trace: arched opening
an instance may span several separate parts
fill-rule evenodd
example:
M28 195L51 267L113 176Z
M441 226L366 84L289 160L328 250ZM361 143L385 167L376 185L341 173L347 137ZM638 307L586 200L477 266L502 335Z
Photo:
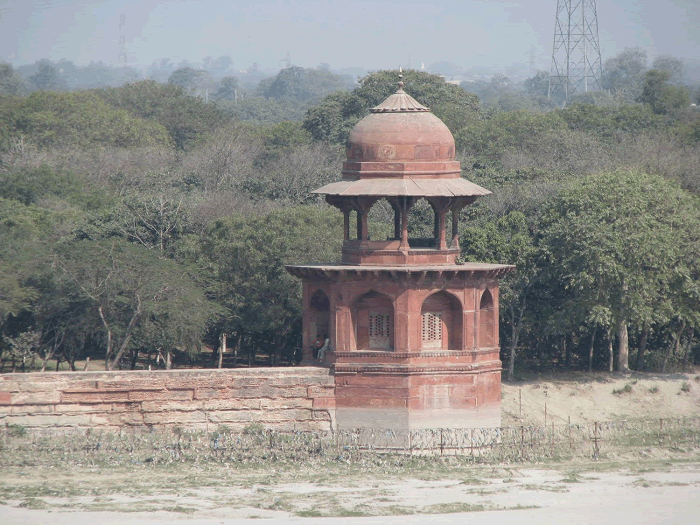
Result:
M310 298L309 319L309 336L313 339L326 336L330 333L330 304L328 296L321 290L317 290Z
M368 210L368 233L370 240L383 242L400 239L400 211L386 198L382 198L373 203Z
M373 291L363 295L356 300L352 309L352 314L355 339L355 349L360 350L390 351L394 348L394 310L392 302L387 296Z
M462 349L462 307L457 298L446 292L442 291L430 295L423 303L421 310L422 325L421 329L422 349L445 350L451 349L456 350Z
M492 295L489 290L485 290L482 295L480 300L479 309L478 340L480 348L486 348L496 346L496 334L495 330L496 324L494 303Z
M409 242L411 249L433 249L435 246L435 213L432 205L425 198L418 198L411 207L408 213L408 226Z

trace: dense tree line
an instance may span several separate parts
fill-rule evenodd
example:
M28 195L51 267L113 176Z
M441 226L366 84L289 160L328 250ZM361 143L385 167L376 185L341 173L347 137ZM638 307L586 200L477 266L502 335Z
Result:
M145 361L183 362L225 339L243 355L268 354L274 363L285 349L299 344L301 283L286 274L283 264L336 260L340 254L342 217L309 191L338 177L348 131L396 87L396 72L370 73L354 88L326 71L289 68L257 87L249 105L240 104L237 81L221 63L219 87L210 88L208 100L198 92L205 76L188 66L170 69L167 77L81 91L25 89L10 66L0 70L0 340L4 370L43 369L84 359L103 360L106 368L144 366ZM503 358L512 378L518 368L667 369L700 361L700 201L700 113L690 105L694 94L678 82L677 63L667 58L647 70L636 52L625 52L609 68L610 89L562 108L543 97L541 75L532 78L527 91L511 94L506 79L494 79L492 88L503 91L485 105L477 95L440 77L416 71L405 71L406 90L442 118L454 134L465 177L495 192L463 211L462 259L518 264L518 270L502 281L501 322ZM432 232L432 217L417 207L410 227ZM372 217L382 220L379 206Z

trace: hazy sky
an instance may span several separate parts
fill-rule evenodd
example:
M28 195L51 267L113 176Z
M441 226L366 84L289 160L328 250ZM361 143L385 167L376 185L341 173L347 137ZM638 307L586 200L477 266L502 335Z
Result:
M464 67L478 66L505 67L513 63L529 64L529 49L534 46L538 69L549 69L557 0L466 0L442 1L410 0L358 1L281 0L231 1L209 0L0 0L0 61L8 61L18 65L44 58L55 60L66 58L84 66L91 61L118 62L120 13L126 15L125 31L129 64L146 65L159 58L199 61L206 56L231 55L238 70L256 62L267 68L276 68L289 50L293 64L311 68L325 61L333 68L362 67L367 69L394 68L407 62L410 53L413 66L447 60ZM603 61L627 47L642 46L652 58L658 54L670 54L684 59L700 55L700 0L597 0L597 8Z

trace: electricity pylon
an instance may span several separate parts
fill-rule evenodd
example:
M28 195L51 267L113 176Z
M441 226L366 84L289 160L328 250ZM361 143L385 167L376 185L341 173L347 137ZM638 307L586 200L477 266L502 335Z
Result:
M127 50L126 46L125 25L125 14L121 14L119 23L120 41L120 46L118 60L120 67L125 67L127 64Z
M574 93L602 89L602 66L599 42L596 0L557 0L557 8L548 96L558 95L564 97L564 105Z

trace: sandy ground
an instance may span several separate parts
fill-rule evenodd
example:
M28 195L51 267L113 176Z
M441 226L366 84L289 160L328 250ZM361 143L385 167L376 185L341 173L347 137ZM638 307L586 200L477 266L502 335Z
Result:
M596 372L591 374L583 373L558 374L551 376L543 375L533 379L502 384L502 426L519 425L543 425L546 405L547 424L556 424L577 423L626 419L700 417L700 374L612 374ZM623 390L628 383L632 391L613 394L613 390ZM682 390L685 383L687 391Z
M521 524L565 523L570 524L653 524L696 525L700 509L700 463L687 465L661 466L650 472L645 469L625 468L618 471L575 471L525 469L521 470L485 469L478 482L459 479L425 481L412 479L382 485L382 490L394 504L407 508L421 501L439 513L434 514L370 517L351 516L335 518L290 516L283 513L258 517L255 522L313 524L390 524L457 523L490 524L516 521ZM6 525L84 525L96 523L107 525L123 525L175 523L185 525L230 525L254 522L238 514L243 510L248 513L254 509L210 508L197 513L198 517L185 517L172 512L130 513L33 510L9 506L0 507L0 522ZM312 484L293 484L274 487L280 493L297 493L300 497L319 487ZM363 492L374 490L371 483L363 490L352 489L345 494L346 498L363 497ZM473 511L444 513L438 511L458 510L472 506Z
M267 468L246 472L218 465L182 466L175 468L113 467L6 468L0 463L0 525L85 525L95 523L109 525L159 525L170 523L189 525L230 525L246 523L369 524L497 523L543 524L700 524L700 449L620 457L610 463L590 462L538 465L486 465L455 468L393 471L390 466L363 471L355 467L327 472L315 472L312 467L278 471ZM700 417L700 374L655 375L651 374L616 375L583 373L540 377L503 385L503 425L542 425L547 405L547 423L576 423L624 419Z

